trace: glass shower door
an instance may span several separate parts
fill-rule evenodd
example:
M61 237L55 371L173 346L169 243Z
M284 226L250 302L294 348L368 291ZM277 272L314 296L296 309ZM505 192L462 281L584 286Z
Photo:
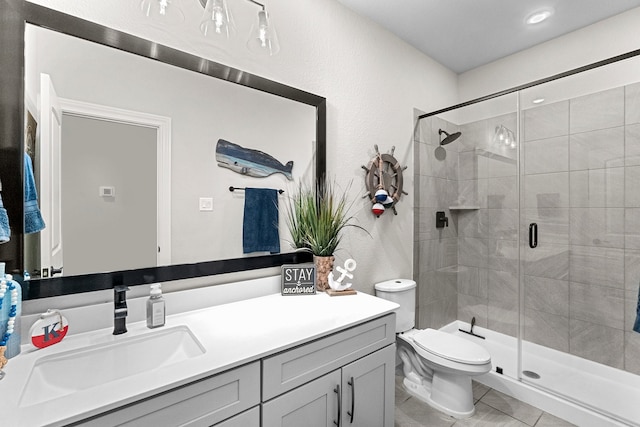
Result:
M629 395L637 385L640 371L640 335L631 330L640 279L640 116L640 85L637 78L640 59L630 59L529 88L519 93L520 201L520 377L522 381L554 393L625 422L638 421L640 415Z

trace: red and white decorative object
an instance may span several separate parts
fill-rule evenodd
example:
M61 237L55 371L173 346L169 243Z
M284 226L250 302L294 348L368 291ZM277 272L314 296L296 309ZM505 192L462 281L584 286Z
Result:
M60 342L64 338L68 331L68 320L57 310L47 310L47 312L42 314L38 320L34 323L30 330L31 341L34 346L38 348L44 348Z
M377 217L383 214L386 209L391 209L397 215L395 206L403 194L407 194L403 189L403 178L402 173L408 166L401 167L399 163L393 156L395 148L393 146L390 154L381 154L378 149L378 145L374 145L376 155L367 166L361 166L366 171L365 180L367 191L364 197L368 197L373 204L372 209L372 213Z

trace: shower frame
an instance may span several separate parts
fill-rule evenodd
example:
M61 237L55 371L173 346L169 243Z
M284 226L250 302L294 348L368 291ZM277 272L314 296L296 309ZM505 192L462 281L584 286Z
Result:
M481 97L445 108L427 113L418 115L417 120L418 126L421 119L433 117L508 95L516 94L516 139L517 143L516 152L516 187L518 194L518 204L517 208L518 214L517 240L518 254L517 266L518 288L518 324L517 347L517 379L535 387L536 383L531 381L524 372L523 363L523 343L525 334L524 313L525 308L524 293L524 274L522 266L523 254L522 234L521 229L524 223L525 213L522 198L523 186L521 181L523 177L521 164L524 160L521 148L524 138L521 130L523 121L522 117L523 111L520 104L520 94L526 90L565 78L578 75L585 72L640 56L640 49L632 51L563 72Z

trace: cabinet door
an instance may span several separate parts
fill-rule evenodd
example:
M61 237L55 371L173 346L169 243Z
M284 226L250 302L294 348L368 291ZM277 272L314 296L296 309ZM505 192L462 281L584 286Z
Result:
M340 371L338 370L319 378L263 404L263 420L262 427L332 427L338 423L340 409L339 402L341 393L340 386L341 380Z
M348 427L393 427L394 423L395 376L395 343L343 367L342 372L342 421L341 426Z

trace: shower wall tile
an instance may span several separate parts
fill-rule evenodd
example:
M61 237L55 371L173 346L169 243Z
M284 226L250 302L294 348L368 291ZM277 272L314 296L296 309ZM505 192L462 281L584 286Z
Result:
M570 353L596 362L601 363L617 368L622 369L624 364L624 331L579 320L575 320L571 319L569 326L570 335L569 347ZM607 348L607 352L602 350Z
M576 98L570 101L570 134L614 127L624 125L624 119L625 115L624 110L625 103L624 88L620 87Z
M489 299L487 310L487 324L489 329L511 336L516 337L518 333L519 318L518 311L518 305L517 300L514 302L497 301Z
M553 244L569 245L569 208L542 208L540 209L527 209L524 211L525 221L525 225L521 228L523 241L528 241L528 225L532 223L536 223L538 227L538 241L540 245Z
M461 294L458 295L457 319L460 319L469 323L474 316L476 319L476 326L487 328L488 310L488 303L487 299Z
M525 190L524 199L524 208L556 208L569 206L569 175L567 171L561 173L557 173L530 175L524 177Z
M491 237L499 239L516 240L518 227L519 217L517 209L486 209L480 211L480 216L485 218L481 221L486 224L485 237Z
M569 140L570 154L570 170L598 169L624 166L625 144L625 131L623 126L610 128L574 134L571 135Z
M570 207L624 207L624 182L625 168L621 167L614 168L574 171L570 172Z
M624 248L625 244L625 210L621 208L570 208L570 241L571 245L592 246L619 248Z
M511 272L517 274L518 270L518 244L517 240L513 240L487 239L488 257L488 265L489 269Z
M640 123L640 83L635 83L625 87L625 123L627 124Z
M445 299L443 300L437 300L429 302L423 306L420 306L418 313L418 326L420 329L431 328L438 329L452 322L457 319L457 299Z
M457 215L459 230L459 234L464 237L479 238L486 236L487 232L486 216L482 212L484 211L467 211L463 210L458 212Z
M640 286L640 250L635 250L627 249L625 252L624 262L625 268L625 288L627 291L631 291L638 295L638 290Z
M625 168L625 207L640 207L640 191L637 189L640 188L640 166L631 166Z
M570 263L569 274L571 282L577 282L585 284L611 287L621 289L624 287L624 250L613 248L605 248L573 245L570 251Z
M457 287L459 293L484 299L488 299L488 282L489 270L485 268L460 266L459 265L457 279L458 280Z
M524 331L524 339L531 342L549 347L560 351L569 352L569 321L568 317L551 314L528 308L525 308Z
M477 177L480 178L515 177L517 174L515 158L515 150L510 151L512 152L504 153L514 156L514 161L508 161L502 158L494 158L488 156L491 154L483 155L477 155Z
M519 300L518 285L518 278L517 273L507 272L509 271L488 270L488 297L489 301L499 301L508 303L517 308Z
M629 250L632 249L640 249L640 208L629 208L625 210L625 248Z
M570 294L569 298L570 318L575 319L619 329L624 329L624 290L603 286L588 285L572 282L570 284Z
M458 248L458 260L461 265L486 268L488 263L488 249L486 241L484 239L472 238L462 236L458 238L459 243Z
M532 276L543 277L560 280L568 280L569 276L569 267L570 251L568 245L552 244L540 243L538 247L534 249L527 247L524 252L524 274Z
M525 141L550 138L558 136L567 135L569 127L569 101L564 101L529 109L523 112L523 131Z
M628 166L640 165L640 124L634 124L625 126L625 165Z
M441 273L440 270L431 270L426 272L421 272L419 280L420 290L419 301L419 305L422 306L436 300L441 300L449 298L453 300L457 299L457 279L455 274L446 275Z
M487 139L491 139L487 135L487 129L488 125L485 120L474 122L461 126L461 130L465 139L460 142L460 151L462 152L475 150L477 148L482 147L487 145Z
M522 145L524 152L524 174L534 174L556 172L561 172L569 170L569 140L568 136L562 136L553 138L546 139L525 141Z
M480 189L478 188L482 185L482 181L475 179L471 180L464 180L458 181L458 194L456 199L453 203L454 206L470 205L474 205L476 206L480 204L479 197Z
M526 275L524 278L524 304L526 308L541 312L548 313L563 317L568 319L569 313L569 282L565 280L559 280Z
M459 153L459 163L458 180L467 180L478 179L478 157L474 151L465 151Z
M480 180L480 182L485 184L483 195L480 205L481 207L493 209L518 208L518 197L517 178L513 176L511 177L506 177L492 178ZM481 183L478 188L482 188Z
M640 355L640 335L636 332L625 332L625 341L624 364L624 369L629 372L640 375L640 357L637 356Z

